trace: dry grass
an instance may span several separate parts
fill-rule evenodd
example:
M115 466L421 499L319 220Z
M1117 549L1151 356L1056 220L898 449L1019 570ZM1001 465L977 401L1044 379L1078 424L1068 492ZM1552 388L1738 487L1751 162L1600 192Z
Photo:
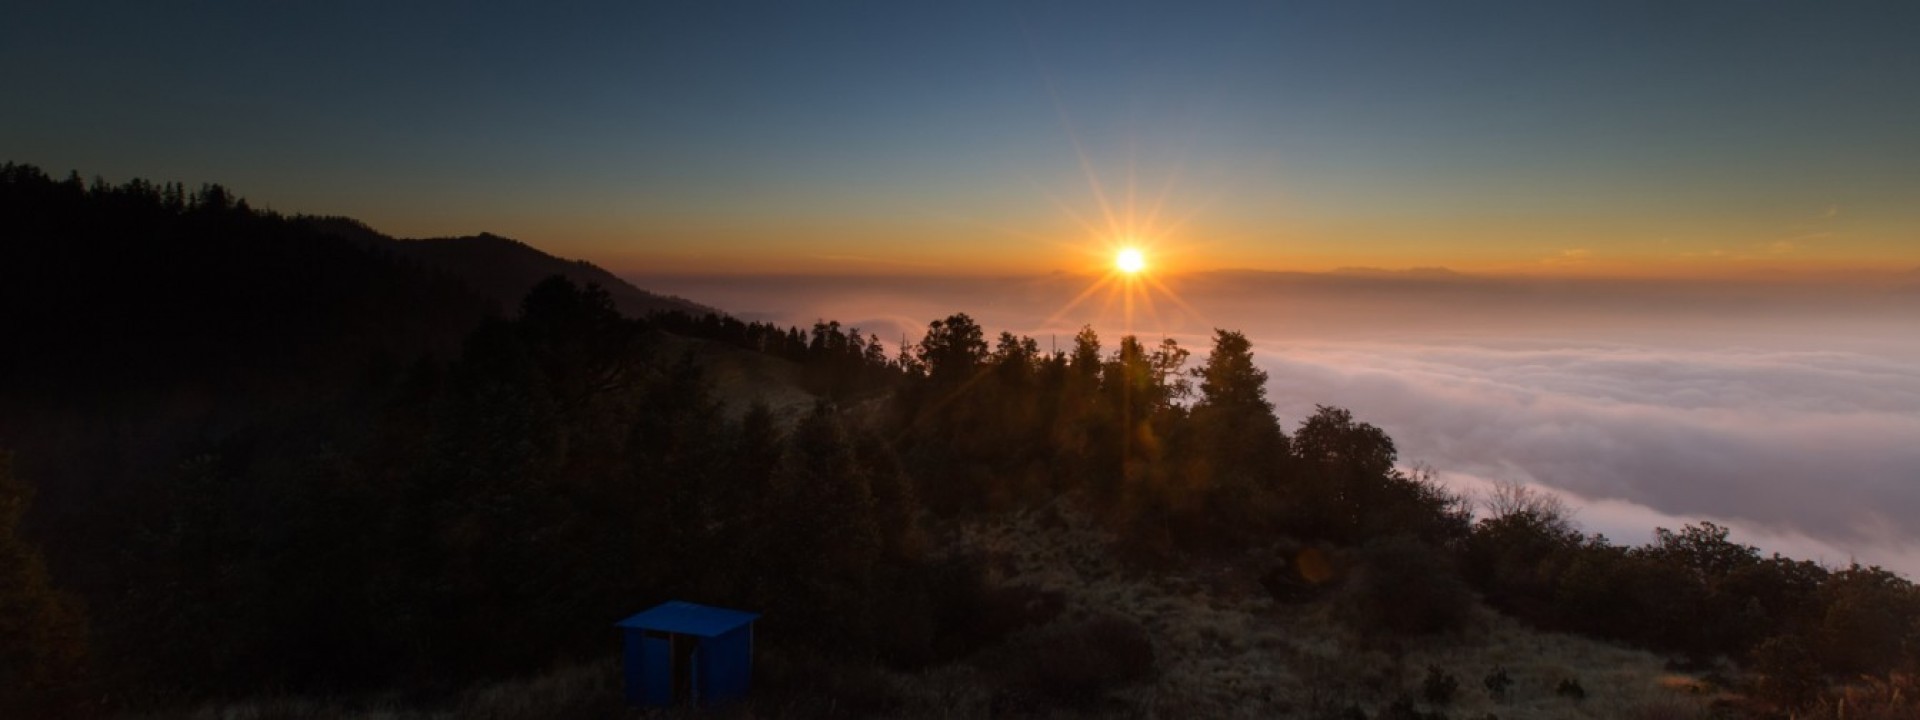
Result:
M1807 711L1797 716L1811 720L1910 720L1920 717L1920 676L1896 674L1886 677L1861 677L1844 687L1834 689Z
M1357 705L1371 716L1400 696L1420 697L1419 684L1430 665L1459 677L1461 690L1444 710L1451 717L1605 718L1686 716L1703 711L1711 695L1702 681L1668 672L1659 656L1578 637L1537 632L1483 608L1476 608L1467 630L1434 638L1398 641L1387 646L1365 642L1337 620L1332 601L1279 605L1254 582L1268 553L1251 552L1240 562L1149 576L1125 571L1109 552L1116 540L1064 503L963 529L959 543L997 558L999 580L1063 593L1073 616L1114 613L1132 618L1151 632L1162 671L1156 683L1120 693L1147 717L1311 717L1317 712ZM1481 680L1497 666L1504 667L1514 683L1501 701L1490 697ZM1587 690L1580 702L1555 694L1556 685L1572 677Z

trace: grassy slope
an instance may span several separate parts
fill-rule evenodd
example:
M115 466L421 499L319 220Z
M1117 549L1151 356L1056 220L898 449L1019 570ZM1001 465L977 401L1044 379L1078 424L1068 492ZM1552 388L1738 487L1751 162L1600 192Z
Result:
M1472 628L1456 635L1401 641L1390 647L1371 646L1335 620L1331 600L1295 606L1274 603L1247 569L1265 567L1257 551L1241 562L1152 576L1126 572L1111 556L1112 538L1071 513L1045 509L966 529L965 542L1001 557L1007 581L1061 592L1080 613L1116 612L1133 618L1153 632L1162 675L1152 686L1126 691L1130 704L1147 716L1276 717L1309 715L1316 708L1357 704L1371 716L1403 693L1419 698L1420 684L1430 664L1459 677L1461 688L1453 704L1442 709L1452 717L1599 718L1633 717L1656 706L1700 707L1705 699L1690 679L1669 674L1659 656L1578 637L1536 632L1494 612L1478 610ZM1504 701L1493 701L1480 681L1496 665L1505 667L1515 683ZM1577 678L1588 693L1580 703L1554 694L1555 687L1565 678Z
M1701 682L1666 671L1660 656L1569 635L1535 632L1491 611L1478 610L1470 629L1454 635L1381 644L1365 642L1336 619L1332 600L1288 606L1274 602L1246 569L1262 566L1260 551L1237 562L1157 574L1129 570L1112 555L1113 539L1084 518L1055 506L962 526L952 539L956 547L987 552L997 581L1059 592L1067 602L1058 624L1094 615L1116 614L1136 620L1152 634L1159 670L1157 681L1118 692L1094 714L1145 717L1311 717L1321 710L1357 705L1372 718L1401 694L1416 698L1429 665L1459 676L1460 690L1452 704L1439 708L1452 718L1676 718L1699 717L1710 697ZM473 689L440 708L412 708L380 699L354 704L278 698L203 708L194 718L516 718L645 716L620 710L617 660L611 655L596 662L562 668L541 677ZM862 681L899 704L886 714L914 718L971 718L997 716L991 650L978 657L920 673L878 672ZM763 703L722 715L761 717L810 716L841 706L830 700L824 706ZM1504 700L1491 699L1480 681L1494 666L1503 666L1515 683ZM1558 682L1576 677L1588 696L1579 702L1554 693Z

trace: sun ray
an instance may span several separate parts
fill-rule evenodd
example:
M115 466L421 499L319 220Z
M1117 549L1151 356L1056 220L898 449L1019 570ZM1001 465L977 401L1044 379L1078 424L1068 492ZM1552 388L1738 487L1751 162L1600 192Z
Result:
M1042 323L1042 327L1050 327L1056 322L1106 285L1110 278L1103 278L1088 287L1059 310L1054 313Z
M1180 234L1188 223L1199 216L1220 198L1216 196L1204 199L1197 203L1192 209L1176 218L1162 231L1169 236L1174 236Z
M1144 280L1165 295L1168 300L1172 302L1203 326L1210 326L1211 324L1200 312L1189 304L1176 293L1156 279L1149 277Z
M1093 222L1074 210L1068 203L1039 185L1038 181L1028 178L1038 192L1050 202L1068 218L1080 226L1087 234L1096 236L1102 234L1102 230Z
M1181 269L1180 257L1190 258L1197 244L1184 238L1193 224L1220 197L1203 197L1196 205L1179 191L1188 176L1188 152L1179 152L1172 169L1162 178L1149 179L1142 171L1141 148L1136 138L1124 146L1125 156L1104 167L1124 169L1124 176L1103 178L1052 77L1041 71L1040 78L1090 195L1071 204L1026 175L1037 192L1087 235L1077 244L1067 243L1104 270L1087 279L1087 285L1045 318L1040 327L1052 328L1072 318L1092 318L1096 324L1119 320L1126 334L1136 334L1144 323L1152 323L1152 330L1166 336L1187 320L1205 322L1205 317L1158 276Z
M1147 210L1143 225L1148 228L1157 228L1160 215L1178 179L1179 168L1176 168L1175 173L1164 183L1155 197L1151 206Z
M1126 194L1126 232L1131 235L1140 227L1137 221L1137 210L1138 144L1137 140L1129 142L1128 155Z
M1140 302L1152 324L1155 333L1165 335L1168 329L1166 324L1159 315L1152 293L1146 292L1140 292Z
M1125 295L1125 293L1118 283L1109 286L1109 289L1104 298L1101 311L1098 317L1103 320L1112 313L1116 297ZM1123 323L1125 322L1125 318L1123 314Z
M976 218L953 214L941 214L934 217L953 223L969 225L1014 238L1032 241L1038 243L1062 244L1058 240L1034 233L1021 231L987 222Z
M1106 221L1110 231L1118 229L1115 213L1090 159L1084 149L1077 132L1073 126L1051 78L1047 78L1046 84L1064 133L1067 135L1094 199Z

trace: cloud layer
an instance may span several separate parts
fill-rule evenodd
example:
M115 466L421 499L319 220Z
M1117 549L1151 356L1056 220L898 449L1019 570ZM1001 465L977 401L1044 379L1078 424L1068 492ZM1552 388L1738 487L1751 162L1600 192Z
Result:
M1841 564L1853 558L1920 576L1920 341L1910 327L1920 312L1920 294L1853 284L1497 280L1449 275L1225 273L1174 281L1136 308L1130 327L1145 337L1173 336L1203 357L1212 327L1240 329L1253 339L1281 419L1291 425L1322 404L1344 406L1393 435L1406 462L1425 462L1464 490L1507 479L1535 484L1569 496L1586 527L1627 543L1645 542L1653 528L1709 519L1734 527L1736 539L1769 550ZM888 345L916 338L928 320L964 309L988 327L1047 339L1091 322L1111 344L1130 325L1125 315L1097 296L1074 305L1088 278L1052 277L995 280L834 278L646 279L642 286L674 292L762 319L805 325L825 316L877 332Z
M1303 416L1317 403L1342 405L1390 432L1408 460L1425 461L1469 487L1476 481L1515 480L1565 491L1582 504L1614 503L1599 519L1590 514L1585 522L1628 542L1645 539L1646 518L1715 518L1757 537L1785 538L1837 561L1849 556L1920 572L1920 429L1920 374L1913 365L1856 353L1732 349L1713 351L1617 346L1514 349L1468 345L1313 344L1267 353L1261 359L1272 376L1271 392L1283 416Z

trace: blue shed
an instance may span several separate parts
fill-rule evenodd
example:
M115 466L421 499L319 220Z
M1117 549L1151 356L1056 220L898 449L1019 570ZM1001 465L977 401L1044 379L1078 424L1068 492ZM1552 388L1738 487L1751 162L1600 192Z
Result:
M662 707L688 702L708 705L746 697L749 684L752 649L752 624L759 614L671 600L616 623L623 633L625 695L628 705Z

